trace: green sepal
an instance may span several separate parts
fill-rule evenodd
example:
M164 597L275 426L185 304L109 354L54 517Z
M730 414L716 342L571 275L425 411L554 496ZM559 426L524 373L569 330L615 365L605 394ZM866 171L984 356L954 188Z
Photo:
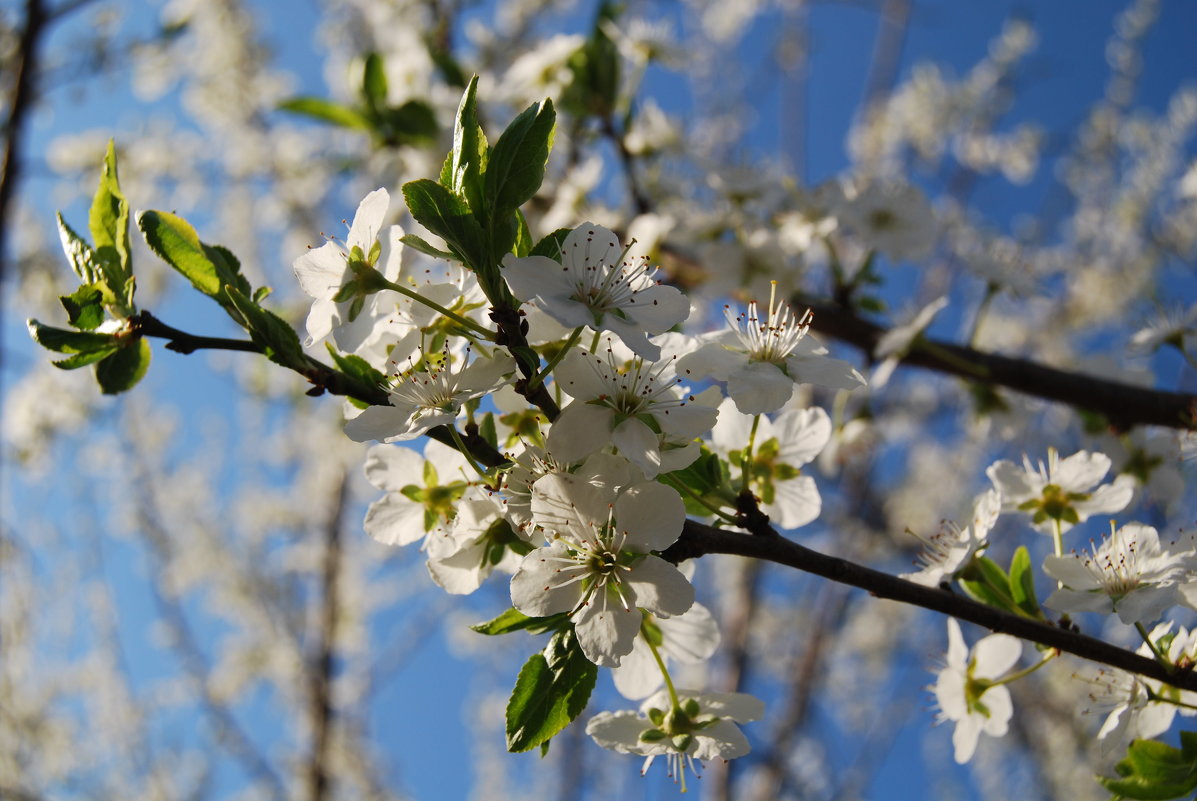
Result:
M203 243L194 228L185 220L171 213L150 210L142 212L137 219L138 226L151 250L190 281L195 288L217 301L240 325L244 323L230 297L221 293L224 287L231 286L246 298L253 293L249 283L239 271L239 263L232 253L222 246L214 246Z
M528 255L535 256L543 256L551 259L560 262L563 245L565 240L573 230L568 228L560 228L542 238L532 249Z
M285 101L279 104L279 109L311 118L329 124L340 127L368 131L373 127L369 119L357 109L335 103L318 97L300 96Z
M89 212L89 227L93 242L93 253L96 261L104 273L106 285L115 293L125 288L131 272L128 224L129 220L129 205L119 186L114 142L110 138L103 164L99 184ZM131 308L132 297L119 297L121 301Z
M1034 584L1034 578L1028 550L1025 546L1020 546L1015 552L1012 558L1009 574L1009 587L1013 601L1019 611L1029 617L1039 619L1043 617L1037 599Z
M119 338L113 334L61 329L43 325L35 319L28 319L27 326L31 335L36 342L49 350L61 353L74 354L90 353L120 346Z
M430 231L445 240L456 259L463 262L467 268L477 269L485 249L482 229L463 200L441 185L429 179L421 179L404 184L402 189L408 208L414 219Z
M147 372L151 359L152 351L150 345L144 338L138 337L102 360L97 362L95 367L96 377L103 393L111 395L127 391L137 384Z
M405 234L400 240L403 244L431 257L443 259L450 261L459 261L458 257L452 253L439 249L432 245L422 238L417 235L411 234Z
M483 210L483 176L487 170L488 153L489 149L485 135L478 121L476 96L478 79L476 74L471 79L464 92L455 117L452 150L442 168L439 184L464 200L476 214Z
M69 295L60 296L60 301L68 313L68 322L77 329L88 331L93 330L103 323L105 318L103 301L104 293L101 285L84 284L77 288L75 292Z
M245 320L244 325L252 340L262 348L263 354L273 361L288 368L302 371L305 367L305 357L299 338L292 326L275 314L253 302L239 289L231 285L225 285L225 292L233 308Z
M1143 801L1163 801L1187 795L1197 789L1197 733L1183 730L1180 734L1181 748L1177 749L1157 740L1134 740L1127 749L1127 756L1114 767L1121 778L1116 779L1097 777L1101 784L1118 797Z
M519 612L516 608L511 608L489 621L471 626L472 630L485 635L499 635L524 630L534 634L562 630L568 626L569 622L568 615L563 613L542 617L530 617Z
M507 127L493 148L485 174L486 197L488 201L489 219L498 220L508 212L521 206L535 195L542 183L555 132L555 113L551 99L547 99L542 103L532 105L514 119Z
M386 376L371 365L364 359L356 355L339 353L331 343L326 342L326 347L332 359L340 371L368 385L379 386L386 382Z
M514 753L527 751L545 743L576 719L585 708L597 679L598 667L583 654L572 627L554 634L543 653L534 654L521 670L506 710L506 735L508 751Z

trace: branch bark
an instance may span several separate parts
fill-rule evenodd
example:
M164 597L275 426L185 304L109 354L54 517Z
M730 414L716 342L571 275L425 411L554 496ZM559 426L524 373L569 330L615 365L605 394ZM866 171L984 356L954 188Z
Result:
M1005 612L942 589L926 587L846 560L820 553L784 538L770 527L760 527L752 534L716 528L687 519L680 539L661 555L673 562L715 553L736 554L785 565L844 584L867 590L874 596L906 603L975 623L995 632L1005 633L1092 661L1118 668L1186 690L1197 691L1197 674L1190 670L1170 672L1156 661L1075 631Z
M1052 367L1036 362L989 353L941 341L919 338L902 359L902 363L957 376L967 380L1009 389L1031 396L1062 403L1102 414L1115 429L1126 431L1138 425L1155 425L1184 430L1197 429L1197 395L1143 388ZM886 329L861 317L846 308L797 295L792 301L798 306L809 307L814 313L812 329L848 343L870 355Z

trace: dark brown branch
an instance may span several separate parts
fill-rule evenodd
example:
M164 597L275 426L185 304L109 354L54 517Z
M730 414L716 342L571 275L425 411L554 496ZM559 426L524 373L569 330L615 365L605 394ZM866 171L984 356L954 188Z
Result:
M325 543L322 577L322 608L321 623L310 670L311 684L310 706L312 719L313 741L308 773L308 795L311 801L323 801L328 794L329 776L329 749L334 712L332 693L337 631L337 620L340 614L340 577L342 557L342 517L346 504L348 489L348 475L343 475L337 490L332 510L324 529Z
M2 170L0 174L0 280L4 276L8 255L8 238L10 210L19 177L25 122L32 108L36 93L35 77L38 67L41 42L48 19L42 0L25 0L25 20L20 39L14 72L15 76L8 116L3 127L4 148Z
M1182 689L1197 691L1197 674L1192 671L1169 672L1158 662L1086 635L996 609L941 589L927 587L842 559L819 553L782 537L768 527L753 534L715 528L687 519L681 538L661 555L672 562L714 553L735 554L769 561L788 566L844 584L867 590L873 595L942 613L1003 633L1163 682Z
M1035 362L994 354L935 340L919 339L902 359L904 364L926 368L992 386L999 386L1033 396L1100 413L1116 429L1124 431L1139 425L1155 425L1179 429L1197 429L1197 395L1148 389L1055 368ZM886 329L842 307L799 296L794 298L795 305L811 308L814 314L812 329L871 353Z

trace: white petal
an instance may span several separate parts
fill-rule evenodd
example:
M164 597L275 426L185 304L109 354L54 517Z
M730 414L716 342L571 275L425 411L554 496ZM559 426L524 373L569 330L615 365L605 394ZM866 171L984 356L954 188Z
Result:
M832 431L831 423L827 414L822 408L815 407L807 409L782 411L773 421L774 436L778 439L780 446L777 459L794 467L800 467L812 461L822 450L830 439Z
M695 735L696 746L692 754L697 759L704 761L716 759L730 759L745 755L751 750L748 740L742 732L729 720L722 719L715 722Z
M365 442L369 441L390 442L416 438L426 427L414 431L411 424L412 411L391 406L374 405L365 409L356 417L346 422L344 429L346 435L355 442Z
M424 507L397 493L391 493L371 504L364 519L364 529L369 536L384 545L401 546L413 543L424 537Z
M674 543L680 535L685 519L685 507L677 490L657 482L645 482L634 487L621 494L615 504L615 525L627 535L626 550L644 552L664 550Z
M974 665L973 674L975 678L994 679L999 678L1017 663L1022 653L1022 641L1012 636L1003 634L993 634L982 639L974 646Z
M513 606L525 614L536 617L571 611L581 598L582 583L563 584L574 572L560 572L560 560L567 553L564 545L558 542L547 548L539 548L526 555L511 580L510 591Z
M655 478L661 470L660 445L658 435L646 424L637 418L628 418L617 425L610 435L610 440L620 453L645 472L646 478Z
M786 404L792 396L795 388L794 380L774 364L765 362L752 362L733 372L727 380L728 392L740 412L749 415L769 413L776 411Z
M579 644L587 658L600 666L613 667L618 665L622 657L631 651L633 642L639 632L642 615L637 607L626 607L610 593L599 590L592 595L587 604L582 607L574 617L575 632L578 638Z
M586 732L599 746L621 753L640 753L640 735L650 727L650 722L633 712L624 710L615 713L601 712L590 720L586 727Z
M424 463L424 459L420 454L409 448L389 445L373 445L367 450L364 471L366 478L374 487L389 492L397 492L407 485L422 485Z
M682 615L693 605L695 593L693 586L675 566L656 556L648 555L635 565L622 581L630 587L636 595L636 605L660 616Z
M799 476L793 479L776 483L774 503L768 505L764 510L770 517L774 517L781 528L792 529L805 525L818 518L821 511L821 498L814 480L809 476Z
M621 659L620 665L612 670L612 677L617 690L625 697L631 699L641 699L653 693L661 684L663 680L661 672L644 638L641 634L636 638L632 650Z
M550 429L547 440L547 449L558 459L567 463L579 461L596 452L610 442L614 414L612 410L605 406L589 404L582 401L574 401L565 407Z
M706 343L694 352L680 358L676 365L677 375L695 379L700 379L710 376L725 381L732 373L748 364L748 356L742 352L730 350L717 343Z
M369 193L360 203L356 211L347 239L347 243L350 248L360 247L364 255L368 255L375 241L382 226L389 204L389 196L385 189L379 188Z
M670 657L687 664L699 664L712 656L717 649L721 639L717 624L711 612L702 604L696 602L682 615L655 620L661 631L663 639L661 650ZM679 572L685 573L679 566Z
M303 291L312 298L330 301L342 284L347 270L347 259L340 245L330 240L320 247L306 252L293 262L292 269Z
M514 296L521 301L528 302L539 295L544 297L567 296L570 288L563 277L564 273L563 267L552 259L542 256L533 256L518 258L509 253L503 258L501 274L508 284Z
M690 307L689 301L676 287L657 285L638 291L634 296L634 303L625 307L625 312L642 328L651 334L662 334L689 317Z

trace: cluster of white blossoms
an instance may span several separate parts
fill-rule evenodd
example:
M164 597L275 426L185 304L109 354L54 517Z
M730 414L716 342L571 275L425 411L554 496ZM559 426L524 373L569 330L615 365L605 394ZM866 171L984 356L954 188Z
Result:
M377 244L387 206L385 190L376 190L361 203L344 246L333 240L295 261L295 273L314 300L308 324L309 344L326 337L386 375L387 404L347 409L346 435L357 441L376 441L367 454L366 476L383 494L368 510L365 530L379 542L394 545L422 544L432 579L451 594L473 593L495 569L509 573L512 607L530 618L565 618L587 660L614 670L616 687L629 698L650 697L641 711L600 714L586 729L598 743L618 751L668 758L675 779L694 762L746 754L748 743L733 723L758 719L763 705L754 698L676 690L667 671L670 663L693 664L709 659L720 641L715 619L696 599L688 571L660 557L681 535L688 511L670 474L686 468L705 452L727 458L763 511L785 529L816 519L822 506L814 480L802 471L831 439L831 422L823 409L794 406L795 386L803 383L850 390L866 383L855 367L834 358L809 334L810 313L797 314L773 293L763 311L753 301L743 313L727 309L727 329L695 337L672 332L689 316L690 304L678 289L662 284L644 261L632 259L612 231L587 222L561 239L558 257L506 255L499 273L533 325L549 331L544 318L564 326L566 342L530 330L530 342L548 342L542 373L519 384L527 394L543 385L561 407L555 419L529 405L508 414L484 404L484 397L517 382L517 364L482 317L476 277L464 269L439 283L412 281L397 228ZM484 415L490 422L493 446L510 444L499 468L477 465L458 430L462 424L476 432ZM727 489L722 499L699 499L712 514L735 523L736 494ZM413 440L436 429L452 438L429 442L422 455L391 443ZM700 391L690 383L712 378L722 382Z
M1025 456L1021 467L1003 459L986 470L994 486L976 499L970 523L962 527L947 520L936 535L922 538L926 547L919 560L921 570L903 577L928 586L945 586L957 580L968 594L991 603L994 591L1010 595L1011 612L1041 618L1036 602L1012 598L1018 592L1028 592L1021 575L1017 555L1003 587L992 571L1006 577L1001 568L984 557L990 535L1002 513L1020 514L1035 530L1055 535L1055 552L1044 557L1041 570L1058 583L1043 605L1065 615L1093 612L1117 616L1122 623L1134 627L1144 641L1139 652L1178 670L1197 664L1197 638L1182 627L1174 634L1172 622L1160 619L1171 607L1184 606L1197 611L1197 539L1191 536L1165 544L1154 527L1139 523L1111 524L1109 536L1081 551L1063 552L1063 533L1093 516L1116 514L1131 504L1135 482L1125 473L1106 483L1111 461L1105 454L1082 451L1064 458L1049 448L1046 462L1034 464ZM942 721L954 721L955 760L962 763L970 760L980 735L1004 736L1013 710L1007 685L1059 656L1052 650L1024 670L1012 671L1023 651L1019 640L1002 634L985 637L969 651L958 624L950 618L948 658L933 688ZM1109 713L1097 736L1103 740L1149 738L1166 731L1175 713L1193 715L1193 695L1123 671L1106 669L1091 679L1092 710Z
M423 545L432 579L451 594L472 593L496 570L510 575L511 612L565 628L587 661L613 670L616 688L631 700L650 696L639 710L599 714L586 729L598 744L625 753L665 758L675 779L701 761L743 755L749 744L735 725L761 716L758 700L675 688L669 665L701 663L714 653L720 638L713 616L695 600L691 571L661 557L680 537L689 512L740 525L744 493L776 524L787 530L808 524L821 514L820 491L803 469L827 447L834 431L826 411L796 405L800 383L847 391L866 384L857 368L833 357L809 334L811 312L797 313L772 291L767 304L725 309L726 328L695 336L678 332L690 313L687 300L603 227L586 222L559 240L557 257L506 255L498 272L519 305L543 366L523 376L482 313L487 306L473 272L447 270L441 282L411 280L397 229L378 245L387 196L379 189L361 203L344 248L332 241L295 262L296 275L314 300L308 323L310 341L328 336L386 376L386 404L347 409L346 434L356 441L376 441L365 464L368 480L385 494L369 508L365 530L380 543ZM1080 553L1064 551L1064 533L1093 516L1116 514L1131 503L1137 480L1127 473L1105 481L1113 463L1105 454L1083 451L1064 458L1051 448L1044 463L997 461L986 470L993 487L977 497L965 526L945 521L905 579L930 587L959 584L970 596L1028 617L1046 619L1035 596L1026 549L1020 549L1008 572L988 559L989 538L1002 514L1019 516L1055 543L1041 570L1058 583L1043 605L1059 613L1106 612L1139 629L1149 652L1161 659L1193 659L1190 634L1147 634L1168 608L1182 603L1197 608L1197 549L1192 541L1163 545L1155 529L1138 523L1112 524L1110 537ZM1021 642L996 634L967 649L959 624L949 620L949 652L934 688L942 720L953 720L956 761L970 760L981 734L1003 736L1013 711L1007 684L1053 660L1053 650L1020 671ZM1112 710L1103 731L1155 732L1179 694L1118 674L1102 674L1094 706ZM903 351L943 304L938 300L922 313L879 358ZM677 477L702 457L722 479L699 487ZM922 252L926 236L882 241L874 245L908 258ZM855 227L881 226L880 213L861 194ZM495 457L479 464L460 430L486 441ZM392 444L440 432L422 455ZM558 408L523 401L546 391Z

